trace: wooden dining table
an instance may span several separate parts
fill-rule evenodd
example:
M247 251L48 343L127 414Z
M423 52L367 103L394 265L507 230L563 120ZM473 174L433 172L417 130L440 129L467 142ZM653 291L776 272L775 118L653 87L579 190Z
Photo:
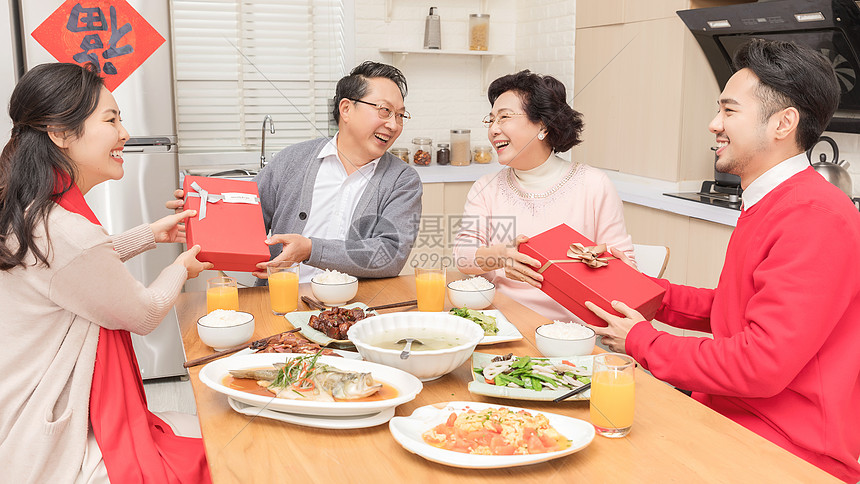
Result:
M573 454L540 464L494 469L457 468L431 462L402 448L392 437L387 424L362 429L334 430L306 427L260 417L252 418L231 410L226 396L205 386L198 378L201 366L189 368L198 415L213 483L298 482L355 483L434 482L461 483L666 483L670 482L757 483L824 483L841 481L703 405L642 370L636 369L635 420L627 437L613 439L596 436L589 446ZM520 407L540 412L550 412L589 421L588 401L543 402L500 399L470 394L466 384L473 379L468 361L449 375L426 383L415 399L396 408L396 416L407 416L421 406L450 401L473 401ZM475 351L497 354L540 356L534 342L534 329L549 320L498 292L491 307L499 310L523 333L520 341L478 346ZM195 321L206 313L205 292L190 292L181 294L176 304L187 360L198 358L214 352L198 338ZM256 317L255 340L292 328L286 318L273 315L266 287L239 288L239 310L252 313ZM393 278L361 281L355 301L377 306L416 298L414 276L402 276ZM302 284L299 294L312 296L310 287ZM300 302L299 310L309 309Z

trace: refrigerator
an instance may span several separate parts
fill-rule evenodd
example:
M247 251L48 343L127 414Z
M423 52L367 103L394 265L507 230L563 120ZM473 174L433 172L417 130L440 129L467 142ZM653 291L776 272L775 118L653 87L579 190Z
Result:
M102 183L87 193L85 198L107 231L113 235L141 224L152 222L171 213L163 204L173 198L173 192L178 186L178 169L168 0L128 0L127 2L165 41L112 91L120 109L122 122L131 137L124 147L124 177L120 180ZM186 360L174 307L157 328L147 336L131 335L142 376L146 379L188 375L182 364ZM57 62L55 56L34 39L31 33L64 4L63 0L29 0L19 2L23 55L26 69L45 62ZM108 43L108 34L119 36L114 55L123 51L123 20L109 8L116 2L101 0L82 0L73 7L73 14L88 22L93 34L101 35L104 40L89 38L89 44ZM182 244L158 244L157 248L139 255L126 262L128 270L146 286L184 250ZM107 63L111 60L118 61L118 57L99 55L98 59L104 72L108 72ZM135 23L133 27L139 37L144 25ZM80 36L68 36L70 42L82 42Z

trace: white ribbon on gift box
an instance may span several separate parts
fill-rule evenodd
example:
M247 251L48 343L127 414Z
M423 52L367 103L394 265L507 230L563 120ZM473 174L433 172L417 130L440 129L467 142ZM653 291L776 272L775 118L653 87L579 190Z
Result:
M220 194L211 194L206 190L199 186L198 182L191 182L191 188L196 192L187 192L186 197L197 197L201 198L201 202L198 219L203 220L206 216L207 207L208 203L216 203L220 201L227 203L236 203L259 204L259 199L256 195L244 193L227 192Z

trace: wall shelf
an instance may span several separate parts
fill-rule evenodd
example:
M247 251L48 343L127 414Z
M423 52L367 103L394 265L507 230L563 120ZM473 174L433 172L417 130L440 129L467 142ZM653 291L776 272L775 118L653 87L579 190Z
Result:
M386 54L407 55L411 54L428 55L455 55L478 56L511 56L515 54L496 51L482 51L460 50L428 49L379 49L379 53Z
M485 88L488 86L487 71L489 67L493 65L496 59L500 57L513 56L515 54L506 52L494 51L449 50L441 49L396 49L384 48L378 50L382 54L388 54L392 56L392 64L396 66L401 66L409 55L453 56L469 56L481 59L481 83Z

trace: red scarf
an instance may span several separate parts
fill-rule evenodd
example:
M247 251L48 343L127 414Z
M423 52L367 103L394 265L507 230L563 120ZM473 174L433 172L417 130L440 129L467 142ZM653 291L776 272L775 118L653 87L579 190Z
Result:
M90 399L90 421L111 482L120 483L211 483L202 439L176 436L169 425L148 410L141 377L129 332L124 330L110 330L101 326L99 336ZM56 197L55 202L67 210L81 215L94 224L101 225L76 185L69 183L67 175L58 178L59 189L71 185L67 192Z

